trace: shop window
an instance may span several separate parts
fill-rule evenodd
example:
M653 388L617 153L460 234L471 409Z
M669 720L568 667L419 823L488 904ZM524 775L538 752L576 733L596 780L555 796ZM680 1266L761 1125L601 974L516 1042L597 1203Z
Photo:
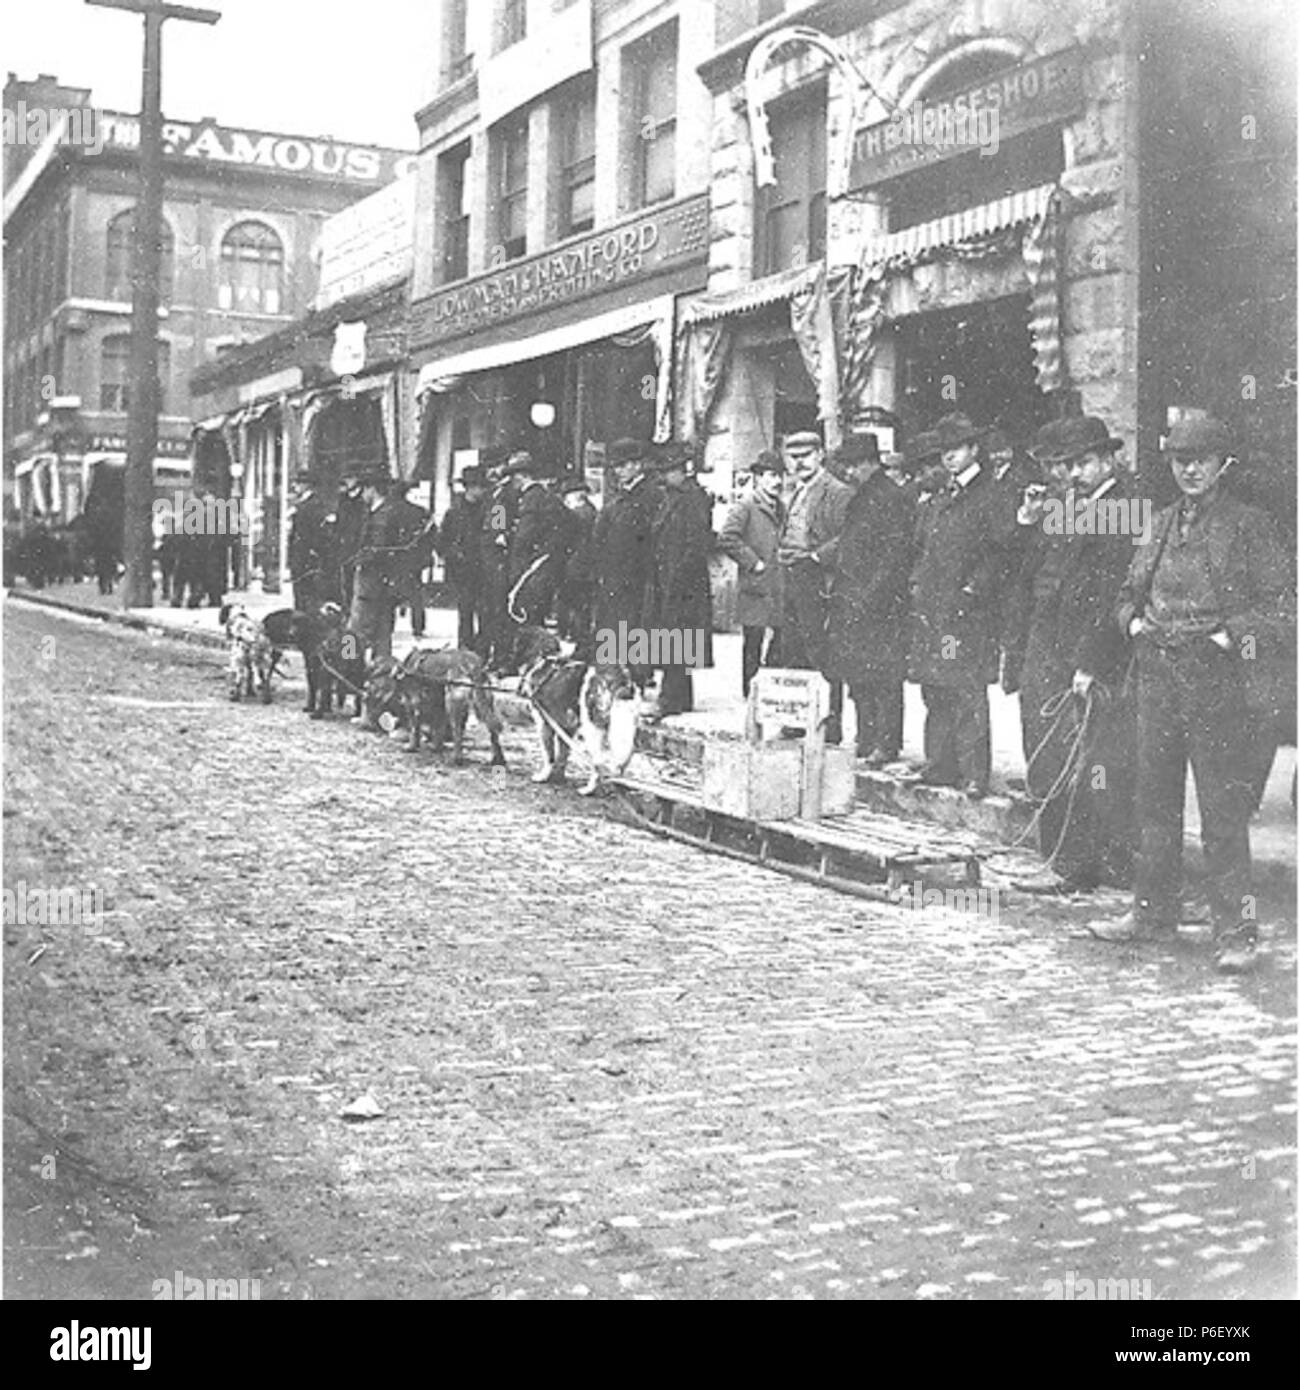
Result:
M283 246L277 234L268 226L260 222L246 221L231 228L222 241L218 302L218 308L240 312L277 314L282 313L284 258Z
M823 259L826 247L826 91L820 86L813 96L801 96L796 103L776 103L767 111L775 163L776 185L756 190L756 270L759 275L772 274Z
M594 88L588 80L576 85L568 95L557 102L559 168L557 182L559 200L558 234L562 238L592 230L595 224L595 189L596 113Z
M499 126L495 134L496 198L496 238L506 261L522 257L527 253L527 210L529 137L527 115Z
M494 52L499 52L523 40L526 36L526 0L497 0L494 41Z
M101 344L99 409L103 411L125 413L130 405L130 334L117 334L105 338ZM158 371L159 387L158 408L161 413L166 413L170 380L170 344L160 339L158 345Z
M444 0L444 85L450 85L468 74L473 64L472 54L468 53L467 32L467 18L468 0Z
M132 268L134 233L134 210L128 209L112 219L108 225L106 244L106 260L105 297L112 300L131 301L133 292ZM168 303L171 297L174 275L174 236L165 220L161 224L159 282L160 303Z
M438 157L438 180L439 216L441 232L441 279L443 283L464 278L468 273L468 256L470 219L467 207L467 176L470 145L466 143Z
M632 202L635 207L646 207L672 198L676 190L676 135L677 27L675 21L624 49L625 86L631 87L632 99L629 114L633 174Z

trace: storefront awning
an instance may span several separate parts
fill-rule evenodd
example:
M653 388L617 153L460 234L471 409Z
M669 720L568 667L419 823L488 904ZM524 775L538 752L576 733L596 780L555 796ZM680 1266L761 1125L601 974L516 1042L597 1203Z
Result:
M819 261L810 265L780 272L746 284L734 291L696 298L682 308L681 325L709 322L749 312L792 299L797 292L814 286L823 264Z
M614 337L650 325L660 328L670 342L675 298L671 295L665 295L620 309L593 316L571 324L526 338L436 359L420 368L416 393L450 389L464 375L512 365Z
M1010 194L991 202L868 240L863 247L861 265L868 266L900 260L909 261L937 248L954 245L1040 219L1045 214L1056 184L1048 184Z

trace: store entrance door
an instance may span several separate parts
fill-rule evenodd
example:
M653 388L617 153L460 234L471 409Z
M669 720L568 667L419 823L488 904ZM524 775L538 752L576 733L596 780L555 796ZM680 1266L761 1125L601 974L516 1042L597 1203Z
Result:
M963 411L978 424L999 427L1015 445L1028 445L1038 428L1056 416L1055 402L1036 385L1028 322L1029 296L1015 296L910 316L898 321L899 407L913 428L928 427L947 412Z

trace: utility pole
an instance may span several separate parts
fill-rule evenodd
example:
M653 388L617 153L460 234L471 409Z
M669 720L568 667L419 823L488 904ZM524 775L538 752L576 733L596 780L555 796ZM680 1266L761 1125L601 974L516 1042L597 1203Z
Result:
M124 488L123 554L126 568L122 605L127 608L152 606L153 595L153 554L152 509L159 406L157 343L162 202L163 198L161 84L162 24L169 17L211 25L221 18L220 12L151 0L85 0L88 5L140 13L144 21L139 193L133 219L132 322L128 402L127 455Z

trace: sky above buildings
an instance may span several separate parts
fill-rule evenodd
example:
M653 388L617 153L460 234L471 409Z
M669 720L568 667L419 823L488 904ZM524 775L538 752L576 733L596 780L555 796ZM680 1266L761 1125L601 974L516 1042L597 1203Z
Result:
M340 140L415 149L414 111L433 95L438 7L430 0L185 0L223 13L215 27L170 20L164 27L164 115L185 122L212 115L222 124L334 137ZM4 5L0 24L0 45L5 69L24 79L48 72L70 86L91 87L94 104L108 109L138 111L143 20L126 12L94 8L79 0L41 0L37 3Z

